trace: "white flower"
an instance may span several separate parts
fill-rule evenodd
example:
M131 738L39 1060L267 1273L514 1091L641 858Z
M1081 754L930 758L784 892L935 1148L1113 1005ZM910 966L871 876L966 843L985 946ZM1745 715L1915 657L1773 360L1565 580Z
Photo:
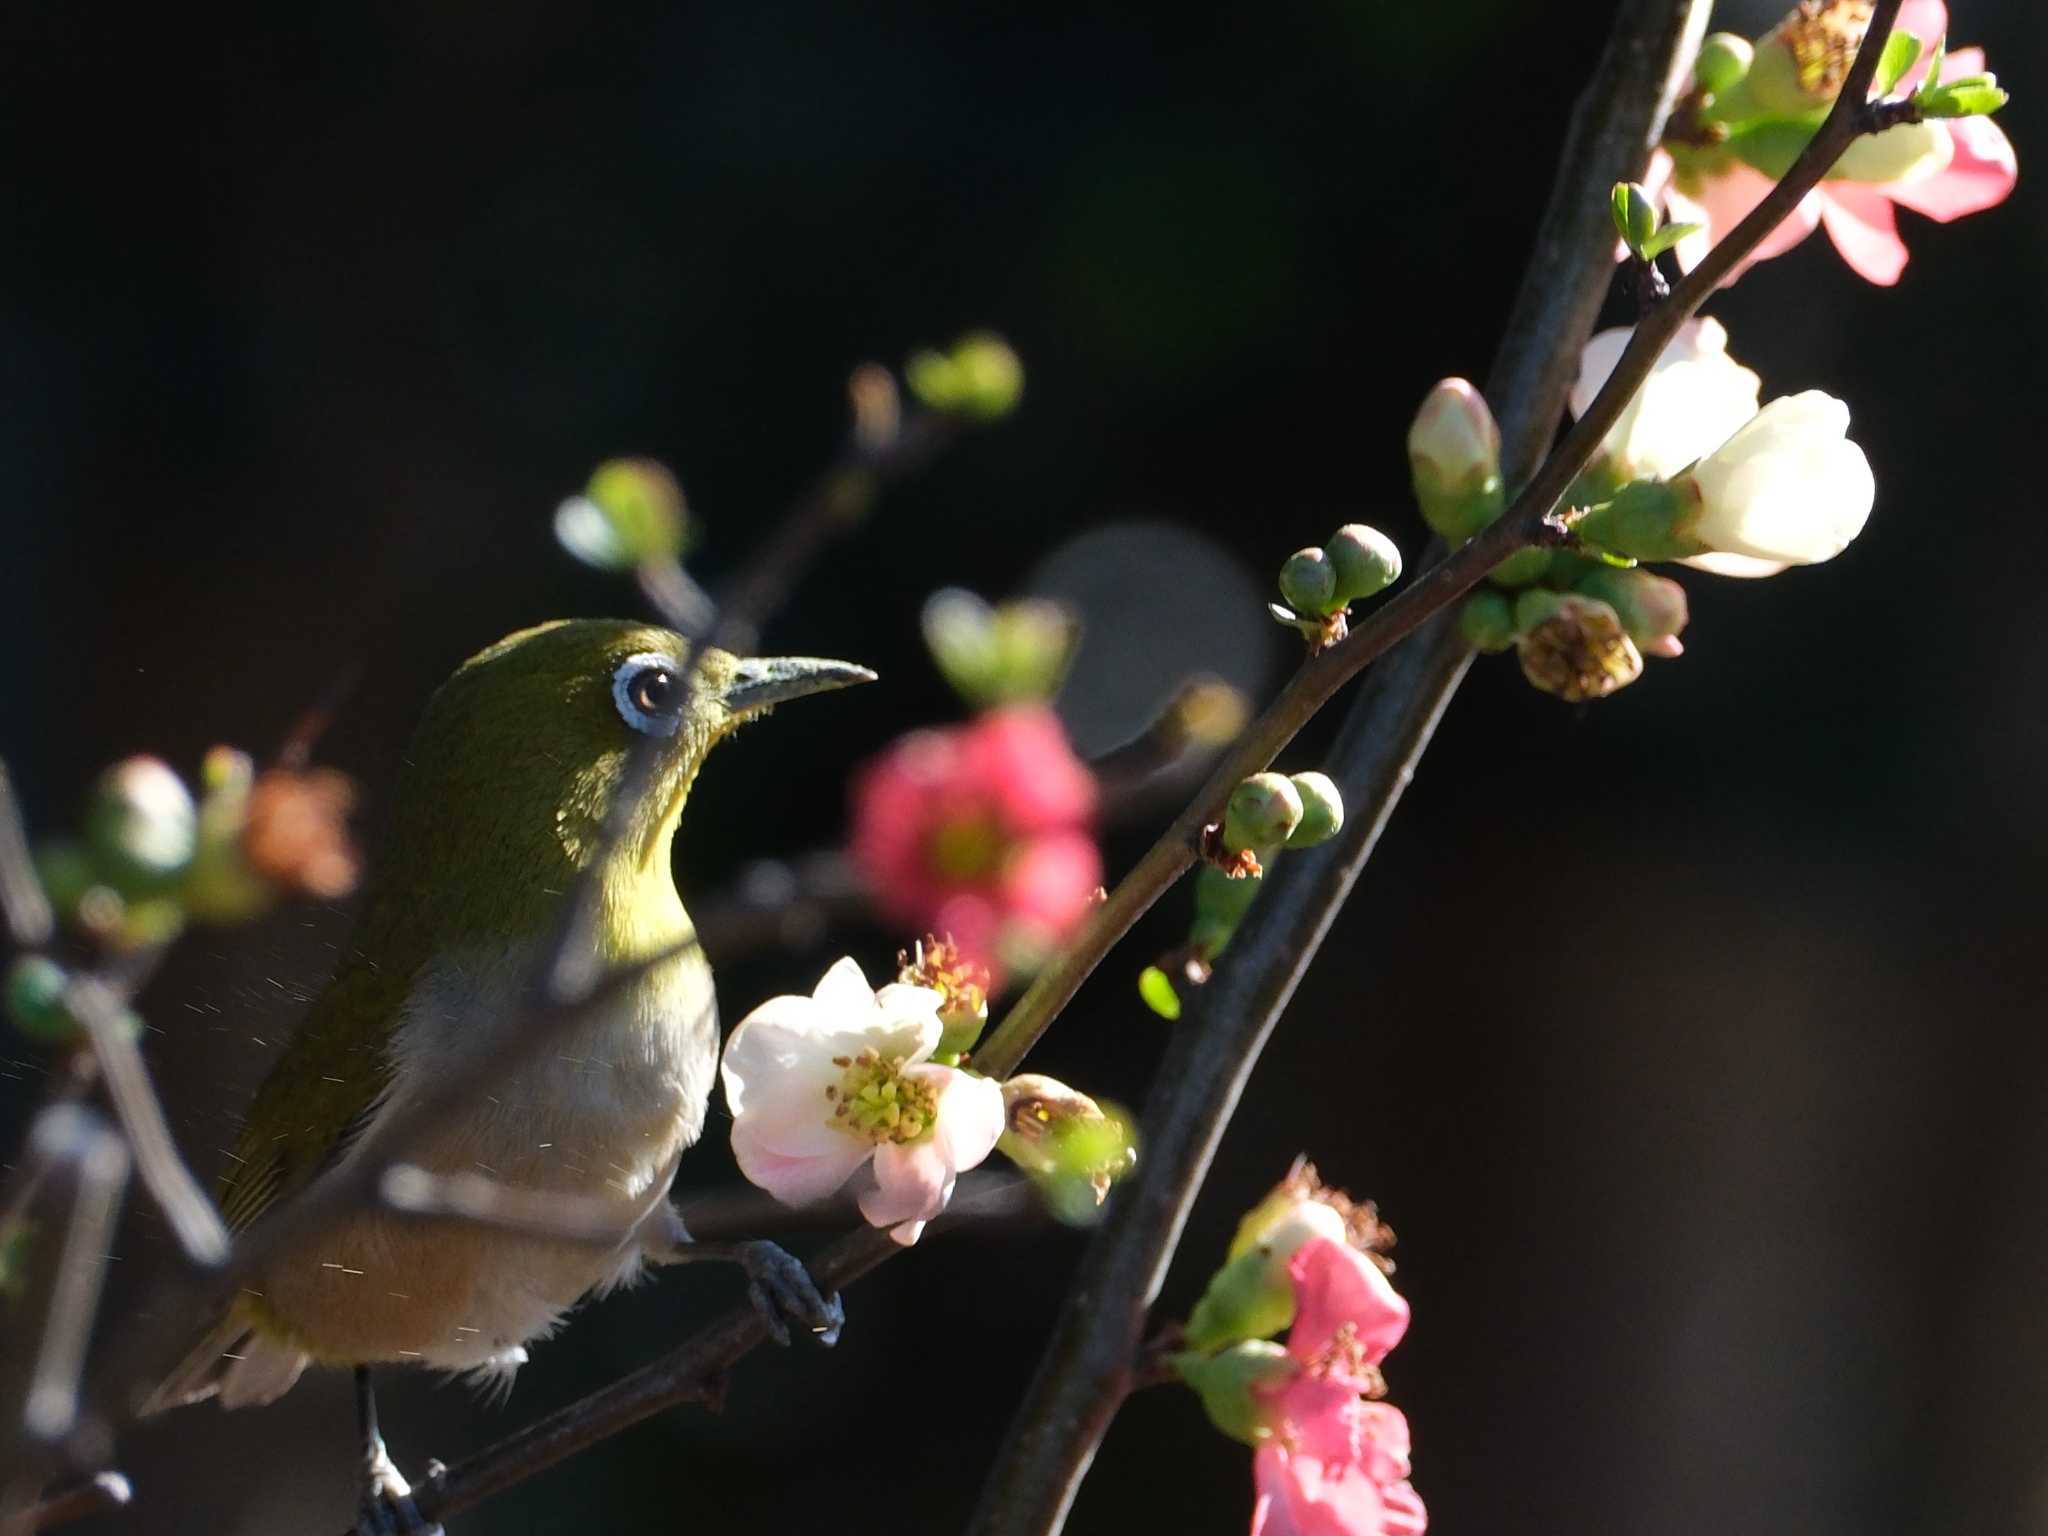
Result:
M1846 404L1818 390L1775 399L1673 484L1681 503L1678 527L1705 552L1716 552L1762 562L1817 563L1839 554L1863 528L1874 502L1874 477L1862 449L1846 439L1849 417Z
M1727 331L1715 319L1695 319L1688 320L1658 359L1653 371L1607 434L1603 446L1617 481L1669 479L1726 439L1758 412L1759 376L1727 356ZM1573 417L1582 416L1611 374L1633 333L1626 327L1599 332L1583 347L1580 373L1569 395Z
M721 1068L733 1124L732 1147L744 1176L785 1204L802 1205L831 1195L872 1158L876 1183L859 1197L864 1217L907 1245L949 1201L958 1173L986 1159L1005 1127L1002 1093L996 1082L927 1060L941 1039L940 994L927 988L892 983L875 993L852 958L843 958L829 969L811 996L772 997L740 1022L726 1044Z

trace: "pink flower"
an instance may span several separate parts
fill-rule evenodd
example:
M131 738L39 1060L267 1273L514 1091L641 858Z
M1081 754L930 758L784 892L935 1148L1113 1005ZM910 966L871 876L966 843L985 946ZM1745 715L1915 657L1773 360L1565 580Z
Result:
M1080 922L1101 879L1101 859L1086 826L1096 797L1092 776L1074 756L1056 716L1040 706L1016 706L989 712L964 728L912 732L865 769L855 787L852 850L884 915L908 927L950 936L967 954L988 965L1005 952L1041 950L1065 937Z
M1377 1367L1406 1331L1410 1310L1375 1263L1346 1243L1319 1237L1300 1248L1287 1268L1295 1289L1296 1315L1285 1349L1299 1368L1268 1392L1270 1437L1255 1455L1256 1496L1251 1536L1420 1536L1426 1525L1425 1509L1409 1483L1409 1437L1405 1418L1396 1408L1361 1395L1381 1390Z
M928 1061L941 1038L938 992L895 983L873 992L855 961L845 957L830 968L811 996L772 997L742 1020L726 1043L721 1070L733 1120L732 1147L744 1176L787 1205L814 1203L835 1192L872 1158L875 1184L859 1197L863 1216L908 1246L946 1205L960 1173L987 1158L1005 1127L1001 1088L991 1080Z
M1853 147L1831 179L1821 182L1724 280L1724 287L1756 262L1784 253L1822 226L1852 271L1878 285L1896 284L1909 258L1896 226L1895 207L1902 206L1943 223L1993 207L2009 196L2017 180L2016 158L2010 141L1990 117L1974 116L1896 128ZM1669 152L1657 151L1647 180L1673 222L1700 223L1704 229L1680 241L1675 250L1681 267L1689 271L1759 203L1775 183L1767 176L1734 160L1706 175L1678 172ZM1901 179L1849 179L1841 172L1888 139L1907 134L1926 136L1926 149ZM1909 92L1924 79L1934 41L1946 33L1948 19L1944 0L1905 0L1897 25L1924 40L1923 56L1898 87ZM1946 54L1943 80L1984 73L1986 64L1982 48L1961 48Z

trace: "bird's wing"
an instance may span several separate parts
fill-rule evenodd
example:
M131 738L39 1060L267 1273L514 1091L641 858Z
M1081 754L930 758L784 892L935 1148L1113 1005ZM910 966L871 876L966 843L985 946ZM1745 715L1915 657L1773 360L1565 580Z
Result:
M365 1123L392 1076L387 1047L410 977L383 971L357 956L350 959L312 1006L302 1024L257 1091L218 1191L224 1218L235 1231L248 1227L280 1198L301 1188L334 1162Z

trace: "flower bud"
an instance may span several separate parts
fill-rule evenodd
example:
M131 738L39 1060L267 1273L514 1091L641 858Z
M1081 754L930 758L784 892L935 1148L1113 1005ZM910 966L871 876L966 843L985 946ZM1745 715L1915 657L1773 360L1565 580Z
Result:
M1503 593L1482 588L1472 593L1460 611L1460 630L1466 642L1481 653L1494 654L1507 650L1516 641L1512 600Z
M1296 1309L1296 1295L1284 1262L1275 1263L1264 1249L1255 1248L1228 1260L1214 1275L1186 1321L1185 1338L1189 1348L1205 1352L1243 1341L1270 1338L1292 1324Z
M583 493L564 500L555 512L554 529L558 541L573 557L599 570L626 571L645 563L676 560L685 547L689 533L685 500L679 484L668 468L649 457L611 459L599 465Z
M1345 817L1341 793L1330 778L1319 772L1307 772L1290 776L1290 782L1297 791L1303 808L1301 819L1285 841L1285 847L1305 848L1327 841L1341 829Z
M134 757L112 767L100 778L86 816L86 841L101 873L126 896L166 890L189 865L196 847L198 810L184 782L168 766L153 757Z
M70 979L62 967L44 955L29 954L18 957L7 974L5 989L6 1010L18 1028L25 1036L51 1043L66 1043L76 1036L79 1028L65 1004L65 993Z
M1255 901L1262 887L1261 880L1242 876L1236 877L1210 864L1204 864L1195 875L1194 916L1188 940L1211 961L1224 951L1243 917Z
M1820 391L1774 399L1717 448L1667 485L1631 483L1611 502L1586 514L1577 527L1582 540L1636 559L1679 559L1722 552L1754 561L1810 564L1833 558L1861 531L1874 501L1874 480L1862 449L1846 439L1847 406Z
M1335 602L1340 607L1376 595L1399 579L1402 569L1400 550L1384 533L1367 525L1352 523L1339 528L1326 545L1324 550L1335 577Z
M1527 586L1543 578L1549 571L1551 551L1540 547L1529 547L1517 551L1496 565L1488 574L1488 580L1497 586L1511 589Z
M1625 570L1602 566L1587 573L1575 583L1575 590L1612 606L1630 637L1646 655L1674 657L1683 650L1677 639L1689 620L1688 599L1680 583L1639 568Z
M1229 798L1223 823L1223 842L1230 851L1270 849L1284 843L1300 823L1304 810L1298 788L1283 775L1271 771L1255 774L1238 785Z
M1278 586L1283 599L1296 613L1307 616L1324 616L1344 605L1336 598L1337 582L1335 569L1323 549L1311 547L1300 550L1288 557L1279 570Z
M1724 95L1742 81L1749 71L1755 56L1755 49L1747 39L1733 33L1721 32L1710 35L1703 41L1695 63L1694 78L1700 88L1715 96Z
M1644 661L1613 608L1603 602L1577 594L1539 589L1523 593L1516 603L1517 647L1524 675L1538 689L1575 703L1604 697L1634 681L1641 673Z
M1020 399L1024 381L1021 361L1007 343L993 333L979 332L963 337L950 352L924 351L911 356L905 367L905 380L913 394L929 409L986 421L1008 415Z
M1270 1435L1270 1413L1265 1395L1302 1369L1284 1348L1267 1340L1241 1342L1212 1355L1190 1350L1171 1357L1175 1371L1197 1394L1213 1425L1224 1434L1248 1444L1258 1445Z
M1869 24L1872 8L1869 0L1806 0L1757 41L1743 83L1747 99L1765 114L1800 117L1825 109L1837 97Z
M1498 516L1505 502L1499 472L1500 437L1498 427L1481 393L1465 379L1453 378L1441 381L1427 394L1410 427L1408 445L1414 491L1425 519L1432 529L1454 544L1463 542Z
M1128 1125L1106 1113L1096 1100L1042 1074L1020 1074L1002 1084L1006 1128L997 1145L1017 1165L1044 1181L1051 1180L1074 1186L1067 1193L1099 1207L1115 1180L1136 1163Z

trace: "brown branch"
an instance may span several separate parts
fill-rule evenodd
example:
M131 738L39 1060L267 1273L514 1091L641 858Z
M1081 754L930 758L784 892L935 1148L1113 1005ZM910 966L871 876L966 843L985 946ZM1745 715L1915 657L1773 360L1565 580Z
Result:
M16 1518L0 1525L0 1536L26 1536L125 1507L132 1501L133 1493L128 1479L118 1471L100 1471L83 1482L48 1496Z

